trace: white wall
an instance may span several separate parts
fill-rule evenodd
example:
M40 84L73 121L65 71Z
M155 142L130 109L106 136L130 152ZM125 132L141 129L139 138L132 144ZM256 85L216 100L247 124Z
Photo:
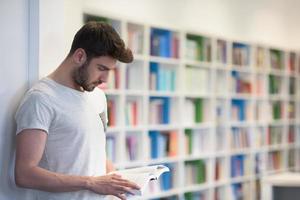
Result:
M0 114L0 200L32 200L31 194L30 190L22 189L15 186L13 178L15 141L15 135L16 127L14 119L14 115L18 105L22 97L28 88L30 83L34 83L40 76L45 75L52 71L61 62L65 55L64 52L65 41L64 34L64 9L63 2L59 0L0 0L0 23L1 27L0 36L0 58L1 62L0 73L0 103L1 107Z
M298 20L300 16L299 10L300 6L300 1L294 0L222 0L212 0L208 1L202 0L188 0L185 9L185 16L186 28L195 29L232 39L243 40L256 43L256 42L279 47L285 48L300 49L300 39L299 37L300 29Z
M26 193L22 190L18 190L11 184L9 176L12 174L12 166L11 161L13 156L15 128L15 124L13 118L16 108L21 97L28 87L28 17L28 4L27 0L1 0L0 5L0 23L1 27L0 36L0 58L1 62L0 73L0 150L0 199L3 200L26 199Z
M40 36L39 45L39 63L40 67L39 76L42 77L52 72L61 62L65 56L65 42L64 31L65 33L64 24L64 6L63 1L59 0L36 0L40 2L39 11L39 27L40 25L39 32L39 38ZM72 23L76 20L70 20L69 23Z

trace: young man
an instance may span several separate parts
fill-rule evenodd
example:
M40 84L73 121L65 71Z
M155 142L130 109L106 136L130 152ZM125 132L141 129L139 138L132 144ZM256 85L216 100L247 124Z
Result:
M107 122L106 111L106 99L104 93L96 86L107 81L108 71L114 68L117 60L127 63L132 62L133 58L131 51L125 47L124 43L115 30L109 25L97 22L89 22L80 29L75 35L70 52L66 58L54 72L41 80L27 92L19 107L15 117L17 124L17 141L16 154L15 177L16 184L21 187L35 189L37 200L91 200L104 198L104 195L113 195L122 199L126 199L124 194L133 189L138 189L137 185L117 175L106 175L111 170L110 163L106 160L105 147L105 135L104 130Z

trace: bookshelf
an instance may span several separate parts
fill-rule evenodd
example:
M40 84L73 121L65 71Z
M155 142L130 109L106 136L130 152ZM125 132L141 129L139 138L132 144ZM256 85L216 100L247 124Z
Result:
M196 199L233 200L237 199L252 200L261 199L261 178L270 174L287 171L298 171L300 167L300 91L300 57L296 52L268 46L224 39L196 32L133 22L95 13L85 12L82 21L95 20L104 21L113 25L134 53L135 60L129 64L118 64L116 70L110 72L109 82L105 85L101 85L107 95L109 120L106 149L109 158L113 160L116 167L121 169L156 164L165 164L170 167L172 173L164 175L158 182L150 185L148 193L141 199Z

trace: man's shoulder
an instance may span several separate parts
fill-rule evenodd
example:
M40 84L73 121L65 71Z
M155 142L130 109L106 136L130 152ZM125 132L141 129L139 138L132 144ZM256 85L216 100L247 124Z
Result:
M25 99L36 100L48 100L53 93L55 92L47 82L43 79L41 79L28 90L25 95Z

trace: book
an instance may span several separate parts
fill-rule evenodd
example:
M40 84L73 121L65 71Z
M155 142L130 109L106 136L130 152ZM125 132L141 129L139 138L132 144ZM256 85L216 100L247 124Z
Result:
M150 166L133 168L122 170L115 171L108 173L111 174L117 174L123 176L121 177L137 184L140 188L139 190L132 190L131 192L135 195L142 196L145 192L147 188L149 182L154 180L158 180L161 174L166 173L164 172L169 172L170 170L167 166L161 165L153 165L155 166ZM133 195L128 193L127 196L131 196Z

